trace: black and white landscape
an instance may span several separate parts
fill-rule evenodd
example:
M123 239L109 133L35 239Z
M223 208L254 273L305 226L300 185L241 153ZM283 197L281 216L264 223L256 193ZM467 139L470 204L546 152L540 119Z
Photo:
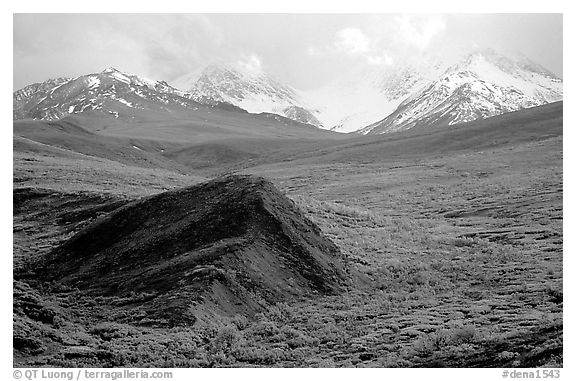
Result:
M385 40L380 29L349 26L364 16L328 15L235 15L236 20L272 29L268 48L231 59L234 49L221 56L208 44L224 44L231 15L29 15L15 15L15 88L13 94L13 365L20 367L504 367L563 367L563 86L561 66L547 69L545 56L534 58L540 40L533 39L534 51L509 53L488 45L490 30L482 45L449 52L433 49L435 39L444 46L453 41L442 35L454 26L457 15L411 19L409 15L383 15L395 31L408 31L409 21L431 36L404 34L405 41ZM42 23L86 30L93 24L116 29L123 17L142 33L126 34L126 42L110 45L110 64L90 71L90 56L66 63L28 41L41 41ZM266 66L265 56L283 48L269 20L299 23L306 32L311 18L340 20L329 45L302 45L301 54L326 65L326 73L285 56L286 64ZM145 32L151 20L181 33L185 25L220 33L211 40L168 39L155 50L191 45L182 55L146 53L175 70L152 65L143 72L132 71L119 46L131 47ZM483 15L514 43L515 30L560 24L560 62L562 15L534 15L522 18ZM296 86L287 79L309 75L315 86ZM31 66L36 54L45 54L45 60ZM94 60L103 60L95 41ZM348 70L329 71L342 63ZM23 80L44 75L33 84Z

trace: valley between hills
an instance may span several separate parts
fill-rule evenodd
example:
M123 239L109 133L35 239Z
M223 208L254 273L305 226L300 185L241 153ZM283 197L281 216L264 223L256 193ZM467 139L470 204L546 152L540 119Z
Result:
M339 134L270 114L250 114L218 105L154 112L134 109L120 118L88 110L53 120L14 120L13 131L14 367L563 367L563 103L557 102L470 122L368 136Z

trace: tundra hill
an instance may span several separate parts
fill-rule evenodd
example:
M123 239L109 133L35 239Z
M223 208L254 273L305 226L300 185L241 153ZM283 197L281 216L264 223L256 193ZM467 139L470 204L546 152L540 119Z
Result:
M122 121L95 111L87 111L51 121L31 120L17 120L13 122L14 151L18 152L63 157L73 152L114 161L127 165L171 169L182 172L208 167L220 167L240 162L273 151L279 146L299 146L309 141L325 141L327 145L333 140L344 139L345 135L324 130L272 114L261 114L257 115L232 111L210 109L168 114L143 110L134 113L134 118ZM239 148L237 143L245 140L254 144L241 143Z
M312 165L316 164L355 163L367 164L371 163L394 162L398 160L426 160L466 152L480 152L492 148L510 146L562 136L563 132L563 103L562 101L461 124L423 129L413 129L401 132L384 134L379 136L359 137L327 144L312 151L302 151L293 157L289 165ZM270 162L262 164L262 168L274 164Z
M185 167L165 158L161 155L163 151L173 149L181 146L175 143L142 139L122 138L102 135L92 132L70 119L47 121L22 120L13 122L13 151L18 152L60 157L68 157L74 153L78 153L89 156L111 160L126 165L130 165L138 167L170 169L180 171L186 170Z
M294 204L265 179L251 176L228 176L198 185L163 193L129 203L98 219L49 254L36 268L36 276L45 281L54 281L65 286L77 287L91 295L110 297L124 297L136 294L143 295L143 300L127 305L133 323L157 325L184 325L211 318L216 314L232 316L238 314L252 315L269 304L324 294L337 294L347 286L347 267L345 258L331 241L323 236L318 227L308 220Z
M273 117L268 127L256 123L246 124L247 119L237 120L238 124L213 126L197 129L192 121L175 121L136 123L121 131L115 127L97 132L91 124L95 119L82 114L67 117L57 121L14 121L14 151L34 154L41 153L48 156L61 155L63 149L139 167L153 167L212 177L233 171L249 170L254 173L269 173L269 169L302 167L306 171L313 165L392 163L401 160L422 160L465 152L480 152L491 148L516 145L562 135L563 102L549 104L476 121L449 126L410 130L380 135L364 136L334 133L311 127L303 126L283 129ZM263 115L256 115L232 113L256 120L263 120ZM298 135L297 128L307 131L310 135Z
M168 111L156 111L137 109L126 110L124 119L117 119L111 116L95 111L86 111L77 114L69 115L62 119L71 120L89 130L103 135L132 138L140 138L176 142L198 143L225 138L241 138L246 137L269 138L322 138L327 139L344 137L346 135L320 129L311 125L302 123L274 114L266 113L254 114L221 108L212 108L204 105L196 110L182 109Z
M254 173L274 173L288 168L292 171L299 166L302 173L317 165L332 166L336 165L396 163L401 160L427 160L439 157L446 157L464 153L480 152L501 147L510 147L554 137L561 137L563 132L563 101L548 104L475 121L449 126L440 126L424 129L415 129L379 135L361 136L354 134L345 134L346 138L332 139L222 139L214 142L193 144L165 152L164 156L190 168L202 169L205 174L239 170L248 170Z

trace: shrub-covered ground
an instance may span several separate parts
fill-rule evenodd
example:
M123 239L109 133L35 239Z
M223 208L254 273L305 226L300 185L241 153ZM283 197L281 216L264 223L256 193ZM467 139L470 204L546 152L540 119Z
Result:
M312 367L354 366L391 367L491 367L562 366L563 299L562 276L562 138L555 138L481 152L471 152L425 160L383 163L262 166L249 171L271 177L351 260L355 287L341 295L287 304L281 303L252 318L245 316L226 317L191 327L157 328L131 324L125 306L148 297L137 293L128 298L92 297L56 285L14 282L14 366L134 366L145 367L254 366ZM61 197L71 202L45 205L46 213L15 209L14 228L15 269L30 257L42 255L106 209L101 206L124 200L122 186L128 185L130 197L150 193L150 183L170 189L198 179L151 171L149 176L130 175L107 185L112 189L80 189L84 181L72 182L73 189L63 191ZM46 168L17 156L14 171L23 180L14 185L56 189L67 181L64 174L42 180ZM77 194L90 191L96 196L82 198L94 203L91 212L78 219L52 219L54 210L72 210ZM78 172L100 185L98 169L89 174L86 166ZM162 179L173 178L168 186Z

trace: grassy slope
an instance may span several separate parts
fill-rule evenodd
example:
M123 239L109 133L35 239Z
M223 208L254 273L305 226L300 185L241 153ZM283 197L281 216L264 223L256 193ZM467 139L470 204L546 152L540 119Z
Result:
M205 173L217 173L252 168L265 171L276 167L282 170L296 166L307 168L324 164L328 166L338 165L388 163L413 159L421 159L428 160L433 157L440 157L460 152L480 151L504 145L511 145L558 136L562 136L562 102L522 111L464 125L409 131L379 136L359 136L349 135L346 139L341 135L322 137L317 136L291 137L283 137L221 138L216 141L196 143L167 152L165 156L187 166L201 170Z
M108 136L149 139L150 140L194 144L226 138L297 138L301 137L326 139L341 138L342 134L319 129L313 126L293 121L289 119L272 114L253 114L208 107L201 107L195 111L183 109L167 109L165 113L153 112L139 109L125 108L122 112L122 117L117 119L97 112L88 112L69 116L64 119L81 125L92 131Z
M511 366L562 365L562 132L561 103L458 127L383 136L372 142L362 137L338 142L311 141L283 146L250 139L235 145L233 141L221 144L253 154L252 162L220 161L204 167L207 174L235 168L269 177L297 203L354 262L358 288L340 297L326 297L312 303L281 304L251 321L240 316L193 329L157 329L123 324L115 306L121 303L137 303L142 294L123 300L89 298L72 289L45 294L17 283L18 300L31 300L26 313L16 314L15 329L31 342L20 343L25 352L15 351L15 363L32 365L177 366ZM15 185L63 187L65 200L92 200L100 195L149 195L149 183L169 189L187 183L191 177L164 170L145 170L135 167L119 167L112 161L83 157L95 170L64 157L43 156L28 152L15 154ZM17 259L44 252L73 232L77 222L50 219L50 210L63 207L53 200L43 204L48 216L41 218L30 211L39 209L35 203L15 213L15 254ZM83 188L97 193L90 197L79 191ZM93 208L106 202L86 201ZM108 181L116 172L118 181Z

